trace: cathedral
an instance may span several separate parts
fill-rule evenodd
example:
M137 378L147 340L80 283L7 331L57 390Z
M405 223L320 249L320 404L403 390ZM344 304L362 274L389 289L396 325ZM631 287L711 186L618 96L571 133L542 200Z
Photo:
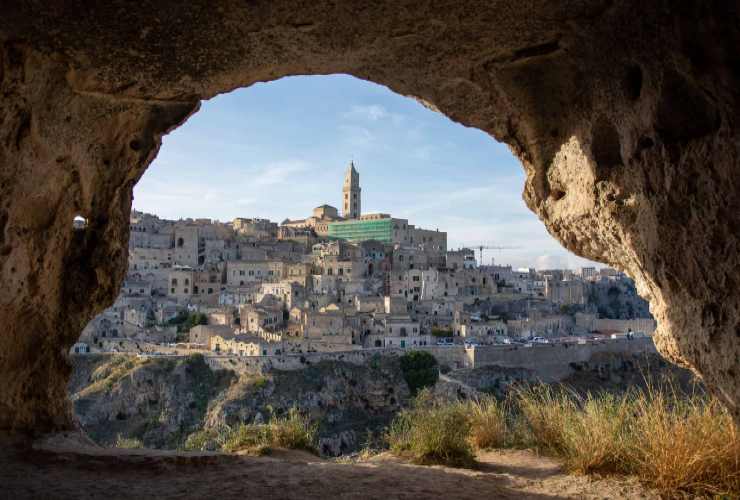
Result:
M342 216L339 215L337 208L325 204L315 208L310 216L305 219L301 219L293 220L287 219L282 222L281 227L284 228L283 233L287 233L286 229L309 229L314 231L319 237L326 237L328 234L328 226L330 223L345 220L359 219L361 215L361 189L359 183L359 174L355 167L353 162L350 162L345 175L343 187L343 205Z

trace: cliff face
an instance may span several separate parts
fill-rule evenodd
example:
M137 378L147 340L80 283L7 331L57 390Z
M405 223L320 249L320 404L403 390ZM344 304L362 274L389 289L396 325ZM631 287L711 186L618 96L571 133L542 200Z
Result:
M176 448L192 432L200 429L211 401L226 389L235 378L234 374L226 371L212 372L201 357L196 356L175 360L144 360L129 356L87 356L75 358L75 368L70 387L71 398L79 423L92 439L103 445L113 445L118 437L139 439L146 447L161 448Z
M147 447L176 448L182 445L190 433L219 426L265 422L273 415L282 415L295 406L319 423L319 449L325 455L336 455L356 448L363 442L365 432L378 430L388 423L410 396L397 359L378 357L363 367L342 362L322 362L298 371L274 371L266 376L237 375L229 370L212 371L199 356L176 360L158 359L144 361L134 357L82 356L75 358L74 374L69 385L75 412L83 429L96 441L104 445L113 445L118 437L138 439Z
M656 353L628 353L596 352L586 361L569 363L573 373L556 384L561 384L583 395L589 392L606 391L614 393L622 393L629 389L636 388L647 389L649 385L668 384L675 390L690 392L701 381L690 371L668 362ZM499 398L504 398L512 387L519 384L537 383L539 378L534 371L524 368L514 368L494 366L485 366L480 368L456 370L448 375L449 378L467 388L491 394Z

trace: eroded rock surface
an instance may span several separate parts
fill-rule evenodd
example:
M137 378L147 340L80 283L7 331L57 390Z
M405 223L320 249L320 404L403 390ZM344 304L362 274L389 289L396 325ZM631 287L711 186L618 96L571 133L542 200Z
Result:
M203 99L239 87L294 74L347 73L382 84L508 144L527 170L524 200L563 244L579 255L611 264L633 276L660 324L656 337L661 353L696 370L740 419L740 193L738 120L740 77L738 10L732 1L647 2L627 1L443 2L390 1L368 2L231 1L67 2L6 2L0 19L0 219L0 429L47 431L72 425L64 390L69 371L65 354L85 323L113 301L125 271L129 216L133 186L157 152L163 134L185 121ZM85 230L73 231L72 221L78 214L89 221Z
M318 452L331 456L356 450L364 443L368 432L380 433L411 396L397 357L379 357L375 362L361 366L339 361L323 361L297 371L274 370L262 377L228 370L211 370L201 355L173 359L163 358L146 359L124 355L73 355L74 370L69 389L77 421L84 432L100 445L114 446L119 438L139 440L147 448L179 449L186 445L190 436L198 434L205 449L218 450L217 431L225 426L235 427L240 424L267 423L272 417L287 415L294 406L317 424Z

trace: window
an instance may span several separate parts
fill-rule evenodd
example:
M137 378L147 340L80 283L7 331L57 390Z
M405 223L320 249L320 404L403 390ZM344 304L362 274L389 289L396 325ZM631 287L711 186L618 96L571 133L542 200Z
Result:
M174 294L175 292L175 288L171 288L171 293Z
M185 286L186 285L189 285L189 280L187 277L184 281Z
M185 294L188 294L189 293L189 289L187 288L185 288L184 291Z
M178 284L178 280L175 278L173 278L172 281L172 286L177 286Z

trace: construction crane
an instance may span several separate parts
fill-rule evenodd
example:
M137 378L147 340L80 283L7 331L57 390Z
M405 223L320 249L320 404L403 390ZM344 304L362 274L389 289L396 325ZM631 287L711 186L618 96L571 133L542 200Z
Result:
M483 250L507 250L520 249L520 246L511 246L489 245L485 245L479 244L472 247L479 250L479 265L484 265L483 256Z

